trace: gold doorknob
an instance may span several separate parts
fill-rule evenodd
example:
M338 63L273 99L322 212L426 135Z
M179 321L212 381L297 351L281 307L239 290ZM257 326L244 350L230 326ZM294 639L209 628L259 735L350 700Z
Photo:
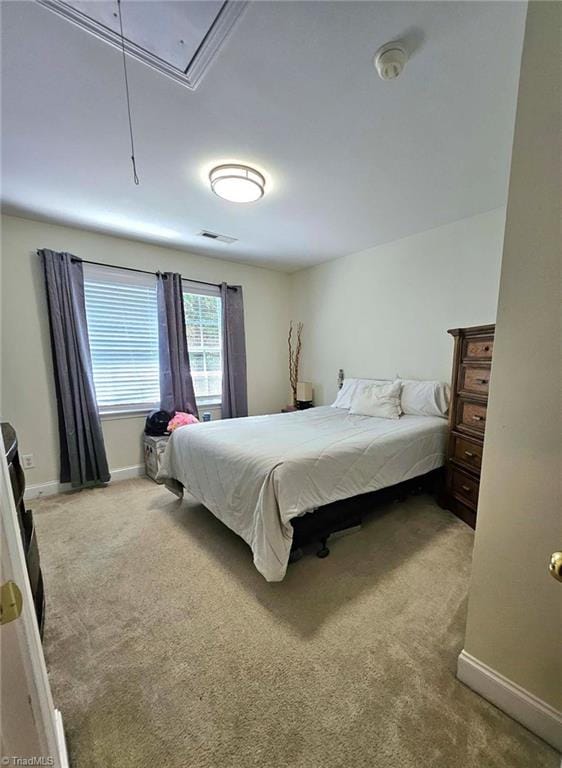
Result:
M0 586L0 625L4 625L13 621L21 615L23 600L21 591L15 582L8 581Z
M562 552L558 551L552 554L550 560L549 566L549 570L552 576L559 581L562 582Z

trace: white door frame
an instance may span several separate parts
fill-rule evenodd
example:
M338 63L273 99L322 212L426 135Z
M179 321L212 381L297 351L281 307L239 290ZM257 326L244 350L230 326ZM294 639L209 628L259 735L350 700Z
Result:
M28 575L15 504L13 496L3 438L0 431L0 496L3 580L7 576L17 584L22 594L23 602L21 616L10 624L0 628L0 643L3 631L9 627L17 628L17 639L26 679L20 681L22 688L27 691L35 728L37 740L45 757L53 757L56 768L69 768L61 714L54 706L35 613L35 609ZM2 742L10 743L10 734L2 732ZM3 727L0 720L0 732Z

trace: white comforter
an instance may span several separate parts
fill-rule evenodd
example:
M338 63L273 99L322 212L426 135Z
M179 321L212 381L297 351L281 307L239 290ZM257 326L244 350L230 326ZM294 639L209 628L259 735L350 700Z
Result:
M432 470L443 465L447 430L446 420L438 417L404 416L396 420L350 415L347 410L327 406L286 414L276 414L190 425L173 432L165 452L160 477L168 481L179 481L187 491L248 543L252 550L256 567L268 581L281 581L285 575L293 536L290 520L325 504L389 486Z

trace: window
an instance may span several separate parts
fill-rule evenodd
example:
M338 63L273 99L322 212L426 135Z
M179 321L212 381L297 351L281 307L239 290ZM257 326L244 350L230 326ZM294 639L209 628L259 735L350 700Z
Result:
M158 406L160 398L156 276L121 269L84 264L84 278L86 309L94 381L99 412L147 410Z
M190 363L196 399L198 404L220 403L222 394L222 304L219 289L195 284L184 280L184 303Z
M155 276L117 268L84 264L85 301L94 381L98 406L101 413L150 410L160 405L157 290ZM183 295L190 362L196 399L199 405L220 404L222 392L222 331L221 327L222 303L218 288L183 281L184 288Z

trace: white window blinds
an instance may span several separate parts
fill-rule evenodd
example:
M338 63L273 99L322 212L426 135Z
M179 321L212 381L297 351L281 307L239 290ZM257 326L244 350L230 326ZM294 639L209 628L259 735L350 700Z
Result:
M101 412L124 410L140 410L158 407L160 399L156 276L121 269L84 264L84 275L86 310L94 380L98 405Z
M222 303L218 287L210 286L202 286L183 280L183 293L190 363L196 399L199 404L220 403L222 394Z

